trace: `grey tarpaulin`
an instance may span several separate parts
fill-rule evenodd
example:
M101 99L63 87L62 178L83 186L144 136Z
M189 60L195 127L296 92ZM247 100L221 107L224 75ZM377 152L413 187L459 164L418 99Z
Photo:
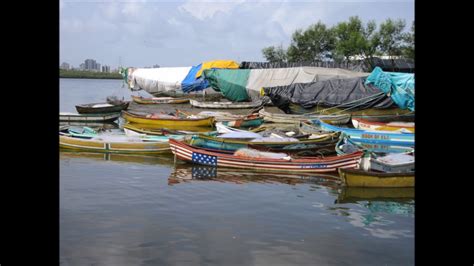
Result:
M366 77L358 77L354 78L332 79L309 83L297 83L286 86L264 87L265 95L270 97L274 105L275 105L287 113L289 112L289 104L291 103L300 105L304 108L308 109L318 105L324 107L332 107L337 106L340 108L353 108L350 110L357 110L369 108L374 108L381 109L390 108L396 106L389 96L388 98L380 89L371 85L364 85Z

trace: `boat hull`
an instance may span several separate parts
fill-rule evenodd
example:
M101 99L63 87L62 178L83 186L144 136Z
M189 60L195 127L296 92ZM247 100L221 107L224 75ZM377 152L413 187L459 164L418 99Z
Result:
M76 109L79 114L94 114L105 113L120 112L127 109L129 105L129 102L124 102L118 105L114 105L105 107L96 107L98 108L91 107L95 104L79 105L75 105ZM101 103L99 104L103 104L105 103ZM95 103L98 104L100 103Z
M189 145L184 142L171 139L169 141L171 150L178 159L198 164L211 166L224 167L261 170L279 172L312 172L316 173L325 172L333 172L340 168L354 168L358 166L361 157L363 153L358 152L341 156L333 156L322 159L314 157L308 157L305 159L296 159L286 160L282 159L252 158L236 156L230 154L220 153L208 151Z
M108 142L77 138L65 136L60 136L60 148L72 150L98 152L123 153L146 154L150 154L161 153L170 151L169 145L167 141L157 142Z
M120 112L116 112L114 113L92 114L84 114L64 113L60 113L59 118L60 122L75 122L79 123L80 122L84 123L91 122L112 122L116 120L120 117L121 113Z
M169 97L162 97L146 98L138 96L132 95L132 99L135 103L142 104L175 104L188 103L190 99L184 99Z
M190 99L190 104L195 107L201 108L216 109L239 109L256 108L262 105L262 103L260 102L252 102L248 103L242 102L201 102L196 100Z
M168 119L152 118L148 118L144 116L137 115L124 111L122 113L123 118L132 123L144 124L149 125L174 128L179 127L212 127L214 124L214 118L210 117L190 119Z
M349 187L390 187L395 188L410 187L414 187L415 183L415 176L414 172L406 173L386 173L370 172L357 169L339 169L339 174L345 185Z

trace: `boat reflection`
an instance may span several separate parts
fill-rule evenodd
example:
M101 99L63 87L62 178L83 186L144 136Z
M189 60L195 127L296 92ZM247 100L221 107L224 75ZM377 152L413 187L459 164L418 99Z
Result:
M110 161L126 163L133 163L149 165L156 165L156 164L168 166L173 166L174 161L172 156L168 154L142 155L128 154L106 153L96 153L92 152L72 151L66 150L60 149L60 159L68 159L83 158L95 160L100 161Z
M337 173L331 174L320 174L300 173L296 174L286 173L278 173L256 172L251 170L230 168L195 165L186 163L181 164L176 164L174 169L168 179L168 184L171 185L185 182L202 181L211 181L228 182L238 184L243 184L251 182L262 183L280 183L292 185L303 183L314 183L335 189L339 187L340 181Z
M339 195L335 203L357 203L361 201L399 201L404 202L413 200L414 198L415 191L413 187L403 188L381 188L347 187L342 187L339 192Z

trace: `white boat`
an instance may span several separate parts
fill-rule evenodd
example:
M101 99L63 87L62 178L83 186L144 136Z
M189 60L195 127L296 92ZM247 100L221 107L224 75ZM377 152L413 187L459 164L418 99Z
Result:
M190 99L190 104L195 107L201 108L218 109L239 109L256 108L262 105L262 101L248 102L227 102L229 101L221 102L206 102Z
M385 156L373 158L375 157L370 157L370 169L377 171L391 173L400 173L413 172L415 169L415 157L412 155L400 153L392 153L394 154L389 154Z

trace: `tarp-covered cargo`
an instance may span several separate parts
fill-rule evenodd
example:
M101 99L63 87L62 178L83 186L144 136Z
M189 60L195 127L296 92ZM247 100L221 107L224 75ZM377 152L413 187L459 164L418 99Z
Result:
M318 67L323 65L327 65L327 63L323 62L251 62L243 61L245 62L241 62L239 68L242 69L257 69L278 68L285 68L302 67L309 66L314 67Z
M201 69L202 65L202 63L200 64L192 67L188 74L182 82L182 89L183 91L188 93L194 91L200 91L205 89L210 86L209 85L208 81L203 78L202 76L198 78L196 78L196 76L197 72Z
M191 67L165 67L161 68L146 68L128 69L128 79L129 87L133 90L138 90L142 89L152 94L157 94L163 92L181 90L181 83L187 75L191 69Z
M336 78L368 76L368 73L356 72L336 68L336 69L317 67L299 67L295 68L256 69L220 70L216 69L206 72L205 79L209 80L211 87L217 91L221 91L226 98L232 101L241 101L250 100L255 101L261 98L260 91L262 87L284 86L296 83L305 83Z
M232 60L215 60L213 61L203 62L201 67L202 68L198 70L195 76L197 78L199 78L202 74L203 71L207 69L217 68L224 69L237 69L239 68L239 64L236 62Z
M411 111L415 111L415 101L414 97L415 83L414 74L407 73L389 72L385 72L377 66L367 78L366 84L372 84L384 92L391 97L394 102L402 109L408 109Z
M250 70L242 69L208 69L203 72L204 78L208 81L210 86L216 91L220 92L228 99L232 101L245 101L249 98L245 89L250 72Z
M354 111L355 110L370 108L382 109L394 107L395 105L391 98L386 96L380 89L372 85L364 85L366 77L357 77L355 78L331 79L308 83L296 83L288 86L266 87L263 89L266 96L269 96L273 103L288 114L290 112L289 107L290 103L299 105L306 109L316 106L328 107L349 108Z

